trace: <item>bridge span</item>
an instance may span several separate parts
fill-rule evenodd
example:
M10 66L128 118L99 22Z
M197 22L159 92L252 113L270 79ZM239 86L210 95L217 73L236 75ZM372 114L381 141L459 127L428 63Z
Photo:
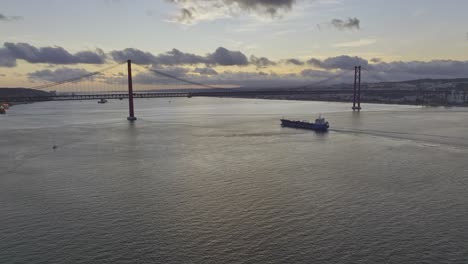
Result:
M329 87L325 87L324 83L344 74L340 73L324 80L309 85L291 88L258 88L254 89L242 88L221 88L192 81L153 69L145 69L155 74L187 84L191 87L187 89L182 86L175 86L178 88L154 90L138 91L133 90L132 71L132 65L130 59L126 62L128 75L120 74L109 76L121 76L128 79L127 84L123 81L117 81L124 86L128 85L128 90L123 87L116 89L98 89L93 82L89 87L85 86L84 90L77 89L78 81L102 77L104 72L111 70L124 63L120 63L93 73L63 81L51 83L31 88L38 90L48 89L50 93L45 95L33 94L29 96L21 95L14 97L0 96L0 102L27 102L50 101L94 100L105 99L128 99L129 107L129 115L128 120L132 121L136 120L134 113L134 98L208 97L220 97L288 99L327 100L352 101L352 111L361 111L361 94L365 95L367 101L371 101L373 97L383 96L390 97L403 97L407 96L415 98L424 102L428 95L433 94L447 98L450 92L446 90L440 91L435 90L429 91L410 89L389 89L373 87L366 84L361 86L361 66L354 66L354 85L347 88ZM50 89L58 87L67 87L64 85L70 85L72 89L64 89L55 93ZM193 88L193 86L202 87L202 89ZM464 93L463 98L467 97Z
M298 95L311 94L315 95L328 94L352 94L354 90L348 90L344 89L340 90L333 90L329 89L323 90L309 90L303 91L297 90L267 90L269 89L261 90L230 90L228 91L219 89L221 91L189 91L191 92L181 91L155 92L141 92L133 93L133 98L154 98L177 97L249 97L275 95ZM0 100L14 102L52 101L86 100L107 99L125 99L129 98L129 93L97 93L95 94L78 94L60 95L40 96L18 97L0 98Z
M234 90L236 89L228 90L221 89L218 91L215 90L211 91L178 91L156 92L139 92L133 93L133 98L153 98L194 97L248 97L277 96L300 95L354 95L354 89L333 89L287 90L271 89L249 90ZM0 101L19 102L55 101L88 100L111 99L129 99L129 93L97 93L95 94L80 94L58 95L43 96L15 97L8 97L0 98ZM383 89L365 89L366 96L387 95L395 94L396 91ZM418 92L409 90L398 90L397 94L411 96ZM447 94L447 91L432 91L429 93L434 93Z

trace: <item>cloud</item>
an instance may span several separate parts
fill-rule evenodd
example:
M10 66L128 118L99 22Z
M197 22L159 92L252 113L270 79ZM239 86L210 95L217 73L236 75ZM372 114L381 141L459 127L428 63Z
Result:
M66 64L76 64L80 63L89 64L103 64L105 61L105 55L103 51L99 49L95 51L83 51L73 54L72 54L61 47L44 47L38 48L26 43L15 43L5 42L3 48L0 48L0 53L7 57L7 63L0 63L0 66L7 67L11 67L13 59L15 66L16 64L16 60L19 59L32 63Z
M192 71L195 73L197 73L201 75L217 75L218 73L217 71L211 68L197 68Z
M172 79L148 70L148 71L137 73L133 78L133 82L140 84L152 85L159 84L181 84L181 81L176 81ZM175 67L171 66L169 67L153 66L152 69L156 70L175 77L182 78L186 77L188 72L191 70L183 67Z
M206 77L197 79L198 81L203 83L207 83L211 85L227 85L231 86L252 87L280 87L295 86L303 84L310 82L310 78L301 78L295 75L287 74L282 75L271 72L266 72L262 71L258 72L243 72L225 71L217 75L215 79Z
M156 59L155 64L170 65L196 64L204 63L208 63L208 61L205 57L187 53L182 52L176 49L173 49L173 50L161 55L157 56Z
M333 73L331 73L327 71L323 71L308 69L301 71L300 75L304 77L324 78L328 78L328 77L332 76Z
M14 67L17 65L16 60L16 59L8 50L4 48L0 48L0 67Z
M276 65L276 63L272 61L265 57L257 57L253 55L250 58L250 64L252 64L256 66L258 68L265 68L271 66Z
M364 71L362 73L364 81L372 82L389 81L387 82L430 78L434 79L451 78L465 78L468 71L468 61L444 60L420 61L406 61L384 62L380 59L376 58L371 59L372 65L364 58L343 55L329 58L322 61L317 59L310 59L307 64L329 71L348 71L352 73L354 66L362 65ZM302 75L309 73L317 74L319 71L304 70Z
M242 52L219 47L214 52L200 55L185 52L175 49L156 55L133 48L111 51L109 57L117 63L131 58L136 64L149 65L155 69L170 75L213 85L217 84L262 85L276 85L289 83L298 83L332 77L336 74L342 74L353 73L354 66L360 65L364 68L363 81L380 81L384 79L388 81L395 81L428 78L458 78L465 77L468 70L468 61L443 60L421 61L406 61L384 62L378 58L367 59L360 57L345 55L320 59L314 58L304 61L294 58L276 61L253 55L249 58ZM17 60L24 60L31 63L66 64L91 63L102 64L106 55L103 50L77 52L73 54L60 47L46 47L38 48L26 43L6 43L0 49L0 67L17 67ZM91 73L83 69L60 68L55 70L48 69L27 74L31 80L59 81L85 75ZM136 82L147 84L162 83L174 83L168 77L158 76L150 72L144 72L136 70L135 75ZM297 73L281 74L272 72L270 67L279 64L289 64L301 66ZM231 71L220 72L226 67L215 68L218 66L245 66L252 65L257 66L257 71L247 72L236 72L240 67L233 67ZM347 82L350 77L346 75L348 77L335 79L334 81L342 80ZM109 76L100 75L95 81L108 78Z
M404 62L400 61L387 63L383 62L376 64L369 65L369 68L374 72L398 79L405 78L457 78L466 77L466 73L468 72L468 61L442 60L433 60L428 62L416 61Z
M362 82L398 81L429 78L465 78L468 71L468 61L440 60L426 61L428 62L416 61L404 62L400 61L390 62L380 62L376 60L371 64L364 58L342 55L321 60L317 59L310 59L307 63L315 68L305 68L295 73L280 74L270 70L254 71L242 71L228 70L220 72L210 67L197 67L193 69L181 66L169 66L153 65L152 69L166 74L159 74L149 71L137 71L134 75L134 83L157 86L159 84L180 85L185 83L163 75L168 75L198 83L215 86L220 85L228 86L269 87L304 85L320 85L324 87L333 84L340 83L351 84L354 72L354 66L359 65L363 66L362 77ZM31 80L43 80L55 82L91 74L86 70L82 69L61 68L54 70L47 69L27 74ZM94 80L112 83L119 81L126 82L126 75L100 75Z
M182 52L176 49L156 56L148 52L146 52L136 49L128 48L121 51L113 51L110 53L113 59L117 61L124 61L130 59L137 64L150 65L148 64L165 65L177 65L190 64L209 63L209 59L202 56Z
M306 76L302 77L294 74L286 74L280 75L273 72L267 72L261 71L257 72L235 71L226 71L219 73L210 68L197 68L191 72L188 72L186 68L176 67L158 67L157 70L166 74L168 74L194 82L193 87L202 88L194 83L199 83L214 86L218 85L235 87L239 86L254 87L274 87L292 85L301 85L306 84L314 78L313 76ZM185 84L179 80L175 80L149 71L147 72L140 72L134 76L134 82L143 85L151 85L157 87L157 85L170 85L182 88Z
M363 80L370 82L379 82L383 81L387 82L402 81L420 79L441 79L462 78L466 78L466 73L468 70L468 61L438 60L426 61L428 62L418 61L413 61L405 62L401 61L391 62L382 62L369 65L363 73Z
M137 64L150 65L148 64L159 65L193 65L198 64L217 65L230 66L237 65L241 66L249 63L246 55L239 51L231 51L223 47L220 47L213 53L203 56L182 52L176 49L156 56L151 53L142 51L137 49L128 48L121 51L113 51L110 53L113 59L117 61L122 61L130 59Z
M20 16L7 16L0 13L0 21L8 22L11 21L19 20L24 19Z
M53 82L58 82L75 78L80 77L86 75L92 74L92 72L90 72L84 69L76 68L58 68L60 69L53 70L53 71L49 69L37 71L28 74L28 78L35 80L43 80Z
M228 3L237 4L242 10L258 12L267 14L273 17L277 15L281 11L286 10L290 10L295 2L295 0L225 0L224 2Z
M299 66L301 66L305 64L304 62L294 58L290 58L292 59L288 59L284 61L287 64L291 64Z
M214 64L226 66L238 65L242 66L243 65L248 65L248 61L247 58L244 54L239 51L230 51L225 48L221 47L219 47L214 53L208 56L211 61L215 63Z
M319 68L331 70L337 69L348 70L354 69L354 66L356 66L360 65L364 67L368 66L368 61L362 58L358 57L352 57L345 55L341 55L343 56L331 57L326 59L322 61L321 61L317 59L313 58L308 61L308 64L315 66Z
M348 18L347 20L337 19L333 19L330 23L333 27L339 30L352 30L354 29L359 30L360 28L360 20L357 18Z
M132 60L133 63L146 65L154 63L155 60L156 62L156 58L153 54L136 49L132 48L126 48L126 49L119 51L111 51L110 54L115 61L121 61Z
M213 20L223 18L229 18L238 16L244 13L270 17L271 18L277 18L287 11L291 10L296 1L294 0L206 0L202 1L198 0L167 0L167 2L177 5L179 9L179 13L173 20L173 21L185 24L190 24L205 20Z
M360 39L360 40L348 42L334 44L333 46L339 48L347 48L362 47L371 45L376 43L378 41L374 39Z
M399 81L432 78L435 79L465 78L468 71L468 61L444 60L420 61L407 61L383 62L378 59L372 59L372 65L364 58L341 55L343 56L332 57L322 60L314 59L310 59L307 63L321 69L304 69L295 78L297 82L304 82L308 81L312 84L316 81L320 81L327 80L322 84L343 83L352 83L352 77L354 73L354 66L362 66L363 69L362 74L363 82ZM284 80L285 75L277 75ZM285 79L291 80L291 76Z

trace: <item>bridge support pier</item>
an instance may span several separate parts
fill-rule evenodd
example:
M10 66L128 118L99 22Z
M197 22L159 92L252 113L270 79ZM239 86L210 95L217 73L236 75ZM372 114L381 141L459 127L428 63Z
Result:
M361 104L361 66L355 66L354 86L353 101L353 108L352 106L353 111L360 111L361 109L360 102Z
M137 119L134 115L134 103L133 92L132 77L131 64L131 60L129 60L127 61L128 69L128 91L129 109L129 115L127 118L127 120L132 121L132 122L137 120Z

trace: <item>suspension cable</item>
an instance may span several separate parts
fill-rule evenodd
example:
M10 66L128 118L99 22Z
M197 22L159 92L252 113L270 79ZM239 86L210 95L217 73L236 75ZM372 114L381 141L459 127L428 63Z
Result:
M127 62L121 62L116 64L98 71L93 72L80 76L61 81L56 82L52 82L47 84L31 87L28 89L33 89L40 90L45 89L63 84L74 82L87 78L100 74L106 71L110 70L119 66Z
M138 65L139 66L147 70L157 74L160 75L176 80L190 84L199 86L211 89L216 88L218 88L217 87L201 83L192 81L166 73L155 69Z

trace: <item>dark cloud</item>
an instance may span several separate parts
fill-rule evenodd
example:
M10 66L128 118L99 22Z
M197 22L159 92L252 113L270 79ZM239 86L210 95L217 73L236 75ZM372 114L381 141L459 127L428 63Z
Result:
M321 61L317 59L313 58L308 61L308 64L315 66L319 68L326 69L330 70L339 69L347 70L354 69L355 66L359 66L360 65L364 67L368 66L368 61L362 58L358 57L352 57L345 55L341 55L343 56L331 57L326 59L322 61Z
M136 49L130 48L120 51L113 51L110 53L113 59L117 61L124 61L129 59L133 62L137 64L150 65L148 64L165 65L177 65L190 64L209 63L208 58L188 53L184 53L176 49L156 56L148 52L146 52Z
M37 71L28 74L28 78L35 80L43 80L53 82L58 82L75 78L86 75L92 74L92 72L90 72L84 69L74 68L58 68L60 69L52 70L49 69Z
M219 65L227 66L238 65L247 65L248 63L247 57L239 51L231 51L222 47L220 47L213 53L203 56L182 52L176 49L156 56L148 52L144 52L140 50L130 48L120 51L113 51L110 53L113 59L117 61L123 61L129 59L131 59L134 63L147 65L151 64L156 65L192 65L196 64Z
M186 8L182 8L180 11L180 17L179 15L178 20L179 22L188 21L192 21L194 18L193 11L190 10Z
M387 76L388 78L403 79L432 78L459 78L466 77L466 73L468 72L468 61L442 60L433 60L428 62L418 61L403 62L401 61L386 63L385 62L369 65L369 70Z
M16 60L16 59L10 52L10 51L4 48L0 48L0 67L14 67L17 65Z
M274 18L279 17L281 13L291 10L296 0L206 0L202 1L196 0L168 0L166 1L175 4L180 8L180 12L176 20L183 23L191 23L201 17L209 17L210 12L215 13L219 16L220 13L224 13L224 16L232 17L238 15L238 12L254 13L268 16Z
M20 16L7 16L0 13L0 21L4 21L6 22L11 21L24 19Z
M271 66L276 65L276 63L272 61L265 57L257 57L253 55L250 58L250 64L252 64L256 66L258 68L265 68Z
M286 65L287 64L291 64L301 66L305 64L304 62L294 58L290 59L285 60Z
M238 65L242 66L244 65L248 65L248 60L246 56L242 53L239 51L232 51L225 49L227 48L219 47L214 53L208 56L211 61L215 64L225 66L229 66Z
M132 48L128 48L120 51L111 51L110 54L115 61L121 61L132 60L133 63L145 65L151 64L155 62L156 58L153 54L136 49Z
M363 68L363 80L372 82L381 81L398 81L429 78L435 79L442 78L465 78L468 71L468 61L442 60L434 60L425 62L421 61L412 61L406 62L402 61L388 62L383 62L379 59L371 59L372 65L365 59L358 57L342 56L328 58L322 61L317 59L312 59L307 62L311 65L326 70L325 72L331 71L353 72L353 67L361 65ZM318 74L322 71L308 70L303 70L302 75Z
M96 49L96 51L81 51L74 54L74 56L76 59L78 63L97 64L102 64L105 62L106 56L102 49Z
M162 54L156 57L154 62L155 64L166 65L183 65L185 64L190 65L204 63L209 63L208 59L205 57L187 53L182 52L176 49L172 49L174 50L168 52L164 54Z
M61 47L44 47L38 48L26 43L16 43L4 42L4 48L0 49L4 53L8 52L9 56L15 59L21 59L31 63L67 64L76 64L80 63L89 64L103 64L105 61L105 55L103 51L98 49L97 51L84 51L72 54Z
M311 65L317 66L321 64L323 62L319 60L314 58L312 58L308 60L307 63Z
M258 85L263 81L272 84L277 80L281 83L290 82L302 82L326 78L338 73L351 74L338 80L348 82L355 65L363 66L363 81L380 81L384 79L388 81L395 81L426 78L456 78L465 77L468 70L468 61L442 60L436 60L424 62L418 61L405 62L401 61L391 62L383 62L377 58L368 60L363 58L344 55L322 59L312 58L306 62L293 58L275 62L265 57L250 56L250 60L240 51L232 51L220 46L212 53L201 55L186 53L176 49L158 55L131 48L110 52L112 59L119 62L131 59L137 64L150 65L155 69L173 76L185 78L203 83L212 84L219 82L223 84L235 83L243 84L254 83ZM88 63L99 64L104 63L105 54L103 50L89 51L81 51L73 54L60 47L46 47L38 48L26 43L7 43L0 50L0 67L16 67L18 59L33 63L48 63L53 67L57 64L69 64ZM88 74L87 70L79 69L61 68L56 70L49 69L30 73L28 78L52 81L58 81ZM296 75L275 74L265 69L278 63L284 63L302 66L306 64L311 65L313 69L305 69ZM167 77L156 75L150 72L135 74L136 82L150 84L161 82L166 83L174 82ZM244 66L247 65L254 65L263 72L219 72L212 68L218 66ZM192 70L183 65L194 65L199 66ZM97 78L106 78L104 75Z
M253 11L268 14L273 17L277 15L279 11L284 10L290 10L295 2L295 0L224 0L224 2L230 4L235 3L242 9L248 11Z
M330 23L331 25L337 29L342 30L350 30L354 29L359 30L360 28L360 20L357 18L348 18L347 20L337 19L333 19Z
M264 71L244 72L232 71L216 72L210 68L197 68L191 72L186 68L180 67L157 67L159 71L175 76L197 82L209 85L221 85L259 87L270 87L304 85L320 85L324 87L329 85L341 83L352 84L354 71L354 66L359 64L363 67L362 76L362 82L400 81L427 78L459 78L466 77L466 72L468 72L468 61L438 60L423 62L420 61L380 63L368 64L366 60L358 57L352 57L343 55L324 59L325 60L312 59L313 64L319 64L321 70L313 69L305 69L297 74L280 74L269 71ZM181 84L181 82L156 74L150 72L138 73L135 82L149 85L160 84Z
M192 71L201 75L217 75L218 73L217 71L211 68L197 68Z

